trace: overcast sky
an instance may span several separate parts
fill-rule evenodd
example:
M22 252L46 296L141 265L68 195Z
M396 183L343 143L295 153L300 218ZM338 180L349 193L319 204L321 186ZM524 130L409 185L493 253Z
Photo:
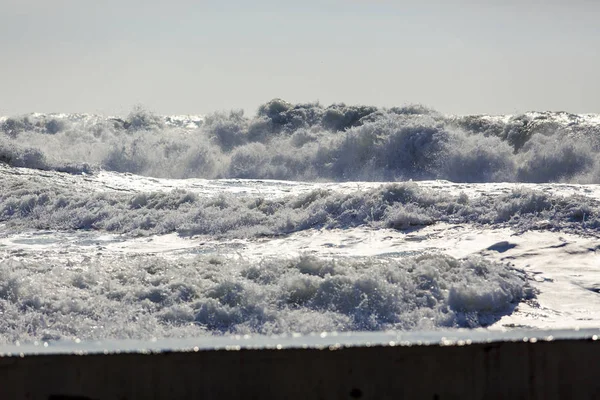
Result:
M295 102L345 103L390 106L420 103L449 114L512 113L533 110L558 110L600 113L600 2L590 0L552 1L516 0L469 1L301 0L293 2L259 0L255 1L19 0L0 0L0 116L31 112L84 112L125 115L137 104L160 114L204 114L212 111L242 108L253 115L258 105L276 97Z

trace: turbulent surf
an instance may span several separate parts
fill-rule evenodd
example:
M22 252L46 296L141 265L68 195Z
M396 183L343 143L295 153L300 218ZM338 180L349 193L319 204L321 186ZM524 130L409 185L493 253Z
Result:
M0 118L0 340L4 342L79 339L175 337L222 334L285 334L321 331L394 330L528 326L556 327L559 314L564 324L594 326L600 323L600 302L595 296L598 262L596 241L600 233L600 116L554 112L528 113L512 116L448 116L418 105L386 109L365 106L292 104L276 99L261 106L256 116L247 117L240 111L220 112L205 116L159 116L138 108L123 118L76 114L34 114Z

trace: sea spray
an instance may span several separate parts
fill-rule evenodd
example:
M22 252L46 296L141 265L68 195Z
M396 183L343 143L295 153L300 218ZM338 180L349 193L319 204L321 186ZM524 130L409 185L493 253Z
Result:
M93 168L165 178L235 178L321 181L443 179L459 182L555 182L600 183L600 117L593 115L579 115L564 113L528 113L512 116L450 116L419 106L384 109L367 106L292 104L276 99L261 106L255 116L247 117L241 111L219 112L202 117L158 116L137 107L125 119L76 114L34 114L3 119L0 123L0 161L13 166L89 173Z

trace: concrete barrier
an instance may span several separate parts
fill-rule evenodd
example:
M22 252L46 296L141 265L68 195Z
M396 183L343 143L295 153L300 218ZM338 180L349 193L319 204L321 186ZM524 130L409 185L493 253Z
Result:
M279 399L542 399L600 399L600 331L523 332L498 333L490 332L454 331L404 334L386 333L267 338L263 337L188 339L181 341L80 343L30 346L13 346L0 348L0 399L191 399L212 398Z

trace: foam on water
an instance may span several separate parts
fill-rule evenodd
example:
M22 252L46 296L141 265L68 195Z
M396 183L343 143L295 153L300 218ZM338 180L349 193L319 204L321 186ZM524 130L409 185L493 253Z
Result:
M108 259L101 255L57 261L6 259L0 262L0 330L3 343L41 341L78 338L82 339L186 337L219 333L243 333L280 334L293 332L430 329L445 327L474 327L488 325L513 309L519 301L533 296L524 275L505 264L494 263L478 258L460 260L437 254L399 259L333 259L304 256L297 258L266 258L256 262L221 256L172 259L144 256L121 256Z

